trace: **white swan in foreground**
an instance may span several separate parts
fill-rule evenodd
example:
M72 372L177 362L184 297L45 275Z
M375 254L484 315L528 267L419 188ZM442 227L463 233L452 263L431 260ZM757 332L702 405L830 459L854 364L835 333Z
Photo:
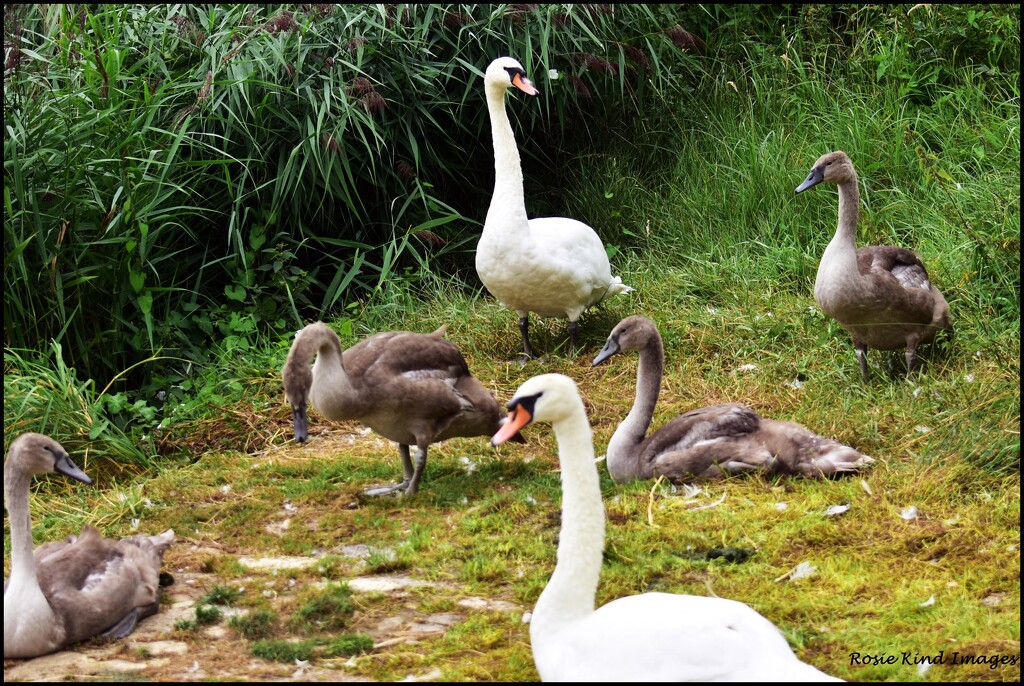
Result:
M157 536L137 535L119 540L104 539L94 527L85 527L79 537L72 536L64 541L47 543L34 550L29 509L29 488L32 475L56 471L82 482L91 483L90 478L73 463L61 445L49 437L35 433L24 433L11 443L4 467L4 488L11 529L11 577L4 582L4 658L23 658L40 656L95 636L122 638L133 632L139 620L158 612L162 556L175 538L171 529Z
M664 350L661 337L654 323L640 314L622 319L613 329L603 349L593 361L592 367L621 352L638 350L640 357L634 403L628 415L616 429L607 447L607 463L610 475L617 482L655 478L662 475L676 482L755 471L765 474L794 474L815 478L855 472L874 462L873 458L833 439L821 436L796 423L764 418L745 404L729 403L695 409L680 415L647 436L659 395L664 365Z
M835 151L819 157L804 182L795 189L799 193L821 183L838 184L839 208L838 227L820 262L814 288L814 296L821 310L838 321L851 334L864 383L869 382L866 355L869 347L884 350L905 348L908 379L915 367L917 344L931 341L939 329L952 329L949 307L944 297L930 280L924 265L918 256L909 250L894 246L878 246L856 247L856 234L859 211L859 193L856 173L849 157L843 151Z
M619 598L595 610L595 595L602 563L604 539L604 511L589 422L574 381L560 374L543 374L523 382L509 403L509 421L491 440L496 446L532 421L550 422L558 442L562 487L562 520L555 570L537 602L531 618L530 639L535 663L542 681L809 681L838 680L799 660L774 624L743 603L720 598L653 592Z
M363 492L368 496L377 496L401 491L408 495L416 494L425 466L430 444L454 437L491 436L505 421L500 405L479 380L472 376L464 358L455 344L443 338L445 326L429 334L405 332L382 332L366 338L343 352L337 334L321 321L306 326L297 333L282 371L284 387L293 412L295 439L301 443L308 438L307 402L311 402L319 413L329 420L358 420L379 434L398 443L403 466L403 481L397 484L374 487ZM410 458L409 445L417 446L415 467Z
M527 78L522 65L512 57L500 57L490 64L485 73L485 90L490 118L495 159L495 186L476 253L476 270L486 289L504 305L518 313L524 353L528 358L534 357L528 336L528 314L532 312L545 317L567 317L572 348L576 346L579 317L584 310L612 296L634 290L612 274L605 248L600 238L591 227L577 220L564 217L527 218L520 156L504 103L505 91L513 86L530 95L536 95L538 91Z

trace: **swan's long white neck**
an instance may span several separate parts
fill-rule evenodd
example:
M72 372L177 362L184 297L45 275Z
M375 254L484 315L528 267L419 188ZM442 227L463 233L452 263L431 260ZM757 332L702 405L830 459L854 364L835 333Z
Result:
M815 296L820 305L823 298L827 299L831 293L845 292L851 288L850 281L856 282L860 277L857 266L856 251L856 234L859 215L859 194L856 173L852 172L850 178L838 185L839 204L838 223L836 232L826 249L821 260L815 283Z
M508 237L509 232L520 230L525 233L528 229L521 162L513 131L505 106L505 88L488 84L486 88L486 97L491 126L493 148L495 159L495 183L492 198L485 221L485 226L500 224L503 234Z
M31 586L39 587L33 557L34 546L31 531L31 521L29 511L29 484L31 476L19 470L5 470L5 493L7 508L10 515L11 541L11 568L10 585Z
M40 646L56 647L64 637L63 627L56 626L56 618L50 605L39 585L33 554L34 547L31 530L31 522L29 510L29 483L32 475L17 469L5 469L4 484L6 503L10 517L11 541L11 573L4 596L4 633L5 657L24 657L36 654Z
M607 448L607 462L610 475L617 483L650 476L642 473L643 465L639 464L639 457L636 453L636 449L643 441L652 419L659 395L664 363L663 345L659 335L655 333L647 344L640 350L638 368L635 400L629 413L613 434Z
M604 540L604 513L598 473L595 467L591 430L581 401L578 412L553 424L559 448L562 486L562 522L555 570L536 604L531 621L531 642L536 646L545 633L556 631L561 626L594 612L596 590L601 569Z

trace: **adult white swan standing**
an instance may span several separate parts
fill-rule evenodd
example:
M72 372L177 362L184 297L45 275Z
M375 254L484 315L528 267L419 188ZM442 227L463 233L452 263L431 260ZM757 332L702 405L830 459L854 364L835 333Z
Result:
M90 478L74 464L64 449L53 438L37 433L24 433L11 443L4 467L4 488L11 529L11 577L4 582L4 658L25 658L43 655L94 636L122 638L133 632L139 620L157 612L161 587L160 568L163 554L175 539L171 529L157 536L137 535L119 540L104 539L94 527L85 527L80 536L72 536L64 541L46 543L34 550L29 509L29 489L32 475L55 471L85 483L91 483Z
M505 422L500 405L479 380L472 376L464 358L455 344L443 338L445 326L429 334L406 332L382 332L366 338L343 352L337 334L321 321L306 326L297 333L282 371L283 382L293 413L295 437L300 444L308 438L307 401L329 420L358 420L382 436L398 443L405 478L399 483L366 489L365 495L378 496L402 491L407 495L415 495L424 470L430 444L454 437L490 436ZM417 446L415 466L410 458L409 445Z
M496 446L533 421L550 422L557 437L562 486L562 519L555 570L535 605L530 624L530 639L535 663L542 681L808 681L837 680L798 659L779 630L771 622L744 603L721 598L653 592L619 598L595 609L595 596L601 568L604 539L604 511L589 422L574 382L561 374L543 374L524 381L508 404L510 421L491 439Z
M664 365L664 350L661 337L654 323L643 315L633 315L622 320L613 329L603 349L592 362L593 367L620 352L639 351L640 357L634 403L629 413L613 434L607 448L607 463L610 475L617 482L654 478L662 474L674 482L755 471L767 474L795 474L815 478L856 471L874 462L872 458L833 439L821 436L796 423L764 418L746 405L735 403L720 404L686 412L646 436L659 395Z
M504 102L505 90L513 86L532 96L538 93L519 62L510 57L499 57L488 66L484 78L495 160L495 186L476 253L476 270L486 289L503 304L518 313L524 353L527 358L534 357L528 335L528 314L532 312L545 317L567 317L571 344L575 349L579 317L584 310L614 295L631 291L617 276L613 277L603 242L591 227L575 219L560 217L527 218L520 156Z
M905 348L908 379L915 367L917 344L931 341L939 329L951 329L950 311L945 298L930 280L922 260L912 251L897 246L876 246L856 247L856 233L859 214L859 193L856 173L852 161L842 150L822 155L815 163L807 177L796 189L797 194L821 183L838 184L839 204L838 227L820 262L814 288L814 296L821 310L835 319L851 334L864 383L869 382L866 355L869 347L884 350Z

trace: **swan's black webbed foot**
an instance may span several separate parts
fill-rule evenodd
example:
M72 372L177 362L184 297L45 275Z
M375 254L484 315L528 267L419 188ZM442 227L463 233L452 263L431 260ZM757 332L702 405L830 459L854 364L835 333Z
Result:
M135 608L110 628L100 634L102 638L119 639L124 638L132 633L135 629L139 620L144 616L142 608ZM155 612L155 606L153 612L148 613L151 615Z
M520 353L515 361L521 366L526 366L530 362L540 358L524 353Z

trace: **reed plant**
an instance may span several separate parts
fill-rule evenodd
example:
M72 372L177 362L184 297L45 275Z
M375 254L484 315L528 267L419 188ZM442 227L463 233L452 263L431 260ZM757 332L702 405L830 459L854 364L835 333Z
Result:
M578 124L642 113L656 93L680 88L699 67L687 51L695 40L666 9L638 5L15 5L4 10L8 66L5 76L5 338L14 347L42 350L55 340L81 376L104 381L158 351L201 364L209 361L213 341L244 326L254 332L281 331L360 303L396 279L414 280L439 267L465 263L486 204L491 161L480 83L485 64L500 54L517 55L542 87L541 99L519 114L521 131L549 144L566 136L583 143ZM155 376L183 378L187 369L170 363L134 369L124 387L139 386ZM543 161L564 152L539 145L525 151Z

